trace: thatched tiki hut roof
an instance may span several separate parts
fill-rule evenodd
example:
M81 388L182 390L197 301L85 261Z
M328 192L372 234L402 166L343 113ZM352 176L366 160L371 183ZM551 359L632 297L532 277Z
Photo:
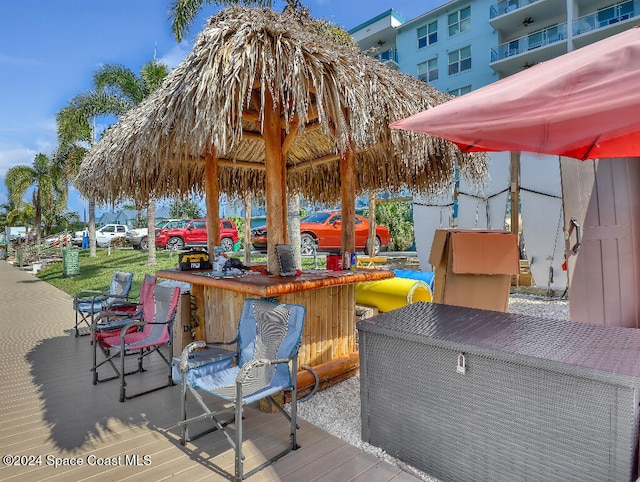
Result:
M483 156L461 154L453 144L441 139L387 128L390 123L442 103L450 97L413 78L391 70L379 62L351 48L341 46L324 37L313 34L293 16L266 9L231 7L212 17L196 41L192 51L154 94L109 129L88 155L78 176L84 194L104 203L130 197L171 196L193 192L206 193L210 222L209 240L217 239L218 222L217 201L219 193L242 196L250 191L267 202L269 246L286 241L285 195L298 193L313 201L342 201L346 236L342 247L353 252L353 234L349 235L354 197L367 191L408 188L416 192L436 191L451 179L455 162L470 179L482 180L486 168ZM270 270L276 267L270 256Z

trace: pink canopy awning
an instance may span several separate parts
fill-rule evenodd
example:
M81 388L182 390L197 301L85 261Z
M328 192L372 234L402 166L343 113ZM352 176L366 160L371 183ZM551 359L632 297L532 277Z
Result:
M636 27L616 35L548 61L435 107L392 124L392 128L428 133L453 141L464 151L523 151L562 155L582 159L586 159L640 156L640 28Z

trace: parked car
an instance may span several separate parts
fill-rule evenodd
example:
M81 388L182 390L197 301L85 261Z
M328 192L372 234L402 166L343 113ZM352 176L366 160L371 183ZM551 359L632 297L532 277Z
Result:
M126 225L114 224L107 224L96 230L96 243L97 247L108 247L115 239L119 238L123 238L128 230L128 228ZM82 231L78 233L82 235ZM74 234L74 240L76 237ZM80 241L81 244L81 238Z
M165 228L156 233L156 247L178 250L194 247L205 247L208 242L206 218L196 218L190 220L183 226L179 227ZM238 230L233 220L226 219L220 219L220 245L226 251L232 251L235 245L239 240Z
M133 228L135 229L128 230L125 236L125 242L131 245L135 249L140 249L144 251L148 250L148 228ZM190 220L186 219L170 219L158 224L156 227L156 235L162 228L182 227Z
M300 223L301 239L301 255L309 255L313 253L314 245L318 245L316 250L333 252L342 250L342 216L340 211L325 211L312 214L302 219ZM363 250L365 254L369 254L368 250L369 224L368 220L362 216L355 215L355 241L357 250ZM252 229L251 243L256 250L265 253L267 252L267 235L266 226L262 226ZM375 254L387 248L390 241L390 235L389 230L386 226L376 225Z
M127 225L115 224L107 224L96 230L96 243L97 247L107 247L112 243L114 239L120 238L124 238L128 230ZM76 231L73 236L71 241L72 245L81 246L83 236L86 230L82 231Z
M96 245L99 247L108 247L115 239L120 238L124 238L129 228L125 225L115 224L108 224L96 230Z

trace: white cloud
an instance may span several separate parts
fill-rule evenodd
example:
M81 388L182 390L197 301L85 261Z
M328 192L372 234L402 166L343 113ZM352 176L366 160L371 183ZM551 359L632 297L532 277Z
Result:
M168 52L158 59L158 61L164 63L171 69L176 67L183 61L186 56L191 50L192 46L185 42L183 42L173 47L173 48Z
M4 178L8 169L17 165L32 165L34 158L38 152L25 147L5 147L0 144L0 177Z

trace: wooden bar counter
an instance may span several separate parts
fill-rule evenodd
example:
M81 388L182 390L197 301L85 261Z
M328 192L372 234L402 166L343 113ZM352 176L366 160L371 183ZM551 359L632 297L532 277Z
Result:
M300 276L284 277L252 273L212 277L211 272L197 271L162 270L156 272L157 277L190 283L192 299L192 325L198 324L194 334L197 340L216 341L228 341L236 338L238 322L245 298L270 298L283 303L296 303L306 307L305 321L299 355L299 364L314 367L322 379L339 376L358 367L357 342L355 320L355 283L373 281L394 277L393 271L364 269L347 271L330 271L320 270L304 271ZM299 380L299 387L305 387L309 380L308 374Z

